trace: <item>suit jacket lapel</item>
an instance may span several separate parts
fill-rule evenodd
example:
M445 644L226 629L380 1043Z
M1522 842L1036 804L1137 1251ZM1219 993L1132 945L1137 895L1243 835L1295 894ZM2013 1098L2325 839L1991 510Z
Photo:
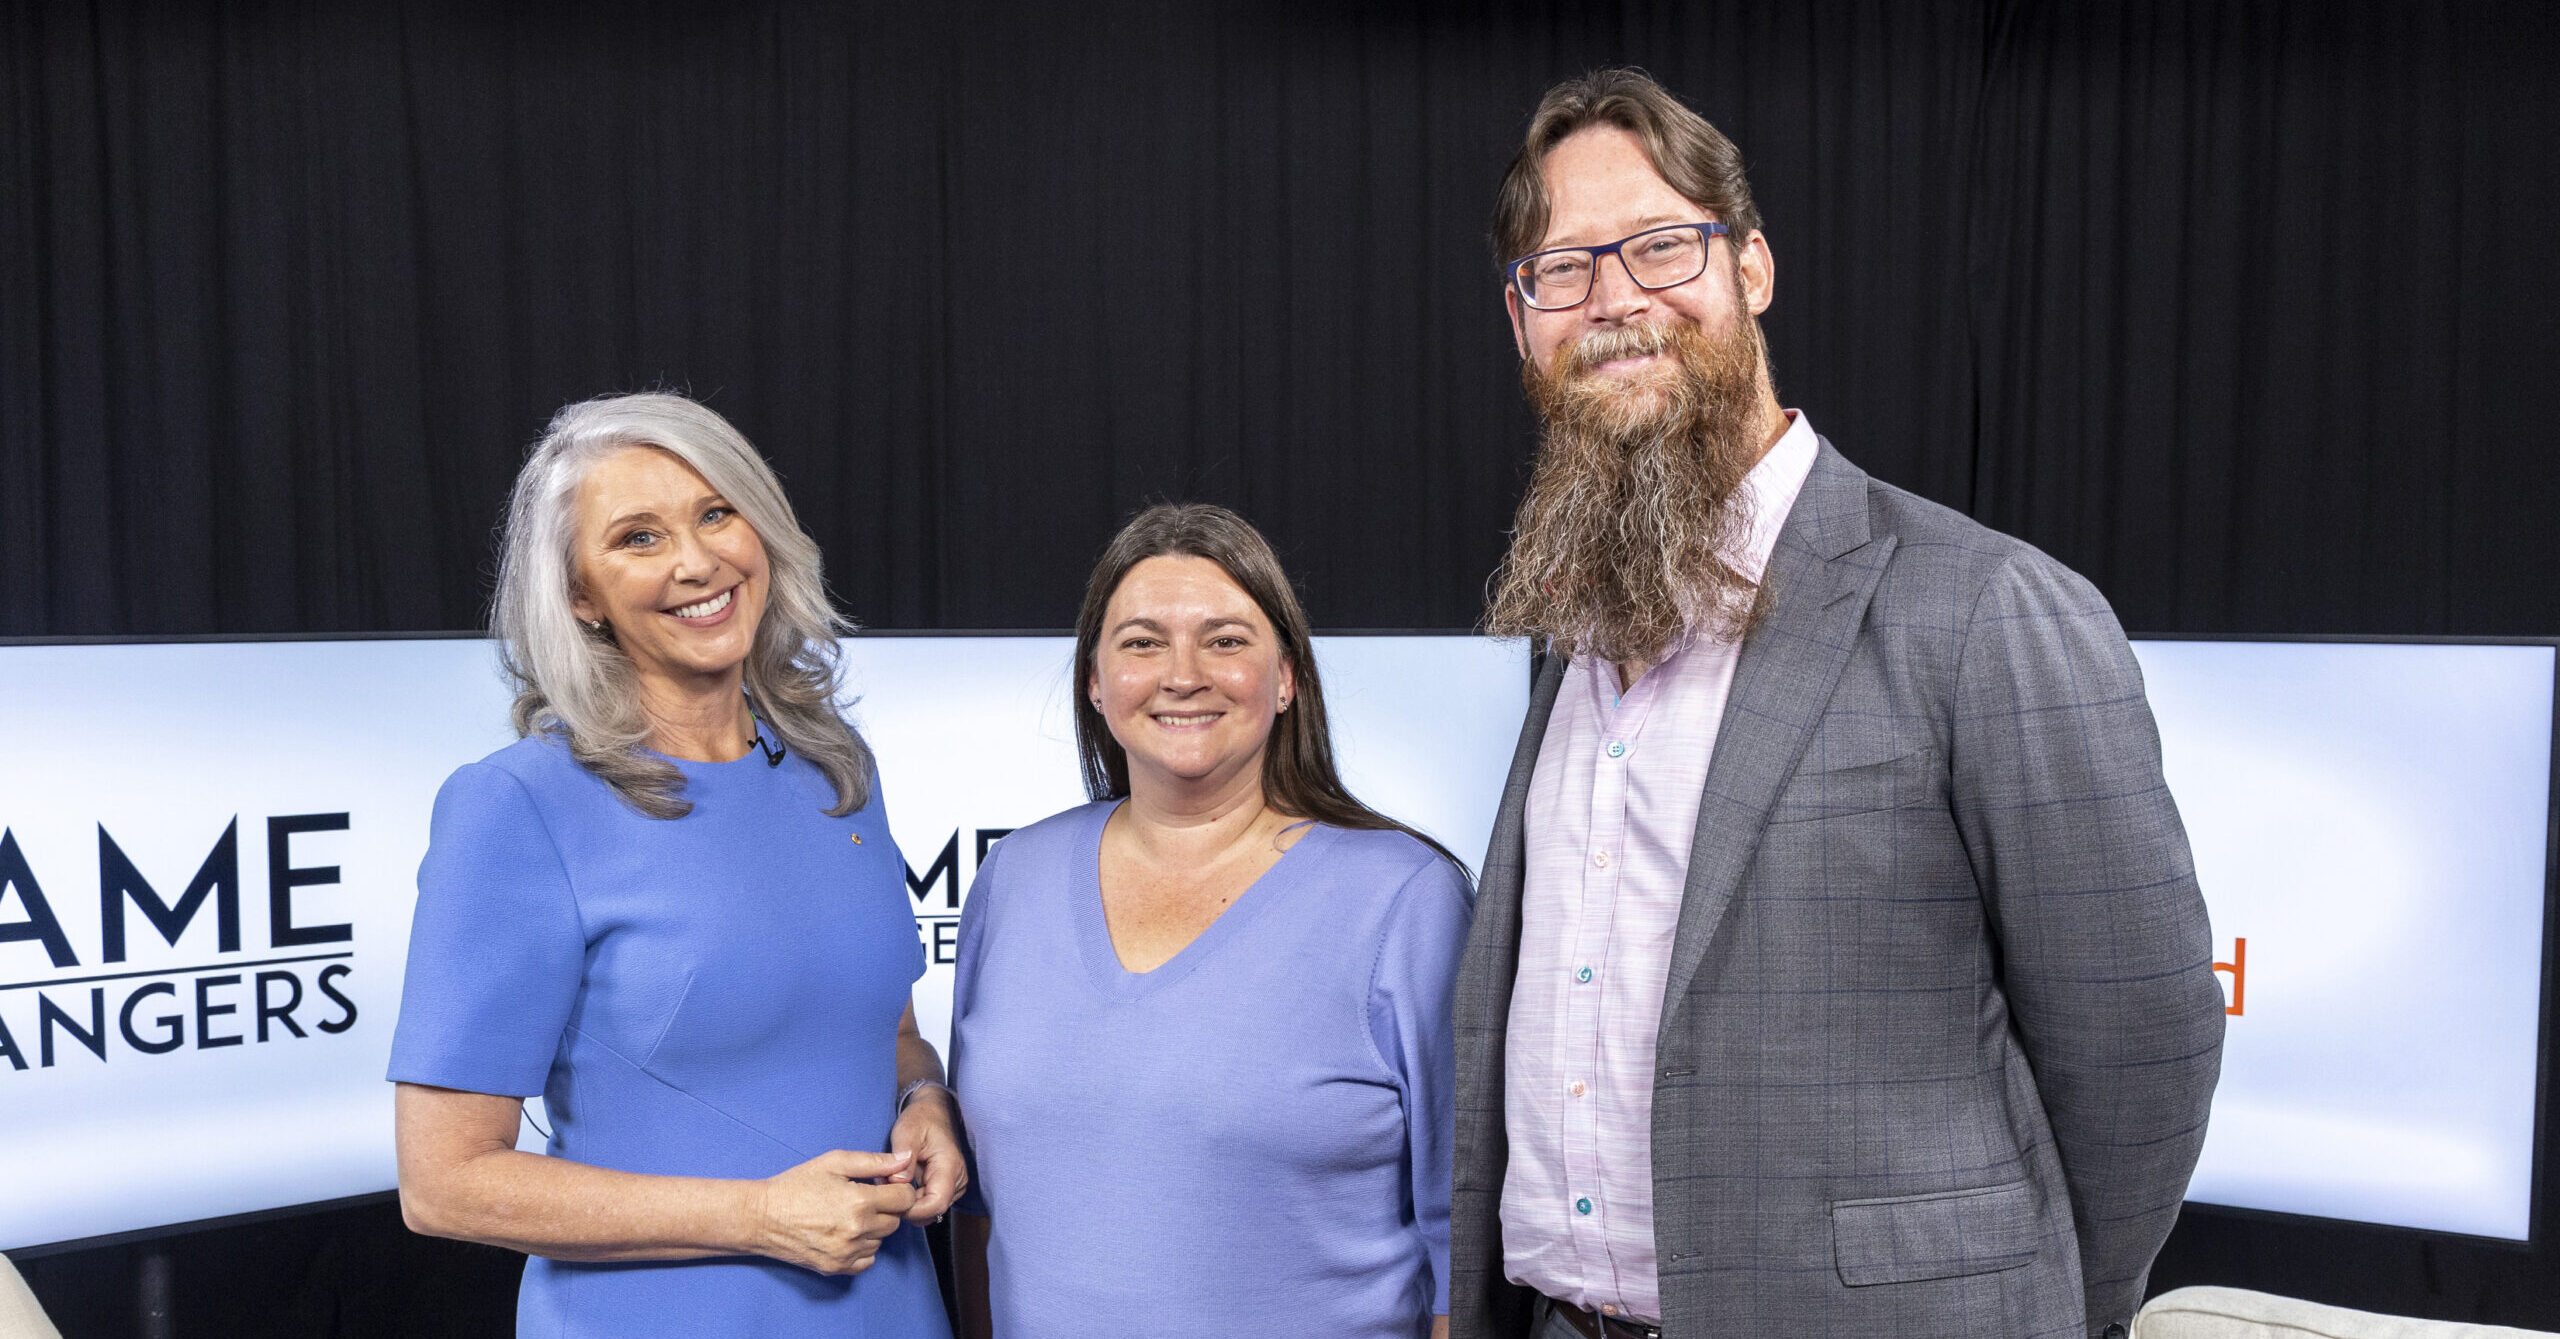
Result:
M1485 985L1482 1002L1500 1010L1493 1017L1460 1020L1498 1029L1507 1017L1510 983L1517 961L1525 864L1525 809L1539 751L1567 663L1565 656L1548 656L1538 671L1480 875L1468 966L1478 971Z
M1895 537L1870 535L1866 476L1825 441L1781 531L1765 575L1774 604L1745 640L1720 726L1695 830L1664 1000L1661 1035L1668 1036L1680 1003L1753 857L1777 794L1790 777L1852 651L1868 603L1895 545Z
M1532 695L1479 880L1474 922L1461 962L1453 999L1453 1028L1457 1054L1455 1201L1452 1222L1453 1272L1480 1271L1499 1278L1501 1255L1493 1216L1508 1161L1504 1090L1510 1001L1517 974L1525 864L1525 808L1539 750L1565 668L1565 658L1550 656L1533 682Z

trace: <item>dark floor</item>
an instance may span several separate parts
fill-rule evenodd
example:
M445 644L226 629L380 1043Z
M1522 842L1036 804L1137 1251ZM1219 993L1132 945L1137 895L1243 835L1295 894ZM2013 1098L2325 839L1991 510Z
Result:
M164 1238L149 1245L169 1250L174 1268L174 1321L179 1339L228 1339L232 1336L390 1337L501 1336L512 1333L516 1286L524 1257L501 1249L417 1236L405 1228L394 1200ZM66 1339L129 1339L141 1333L134 1288L144 1244L16 1259L21 1273Z
M405 1228L394 1198L167 1236L149 1242L11 1259L66 1339L133 1339L142 1334L136 1284L146 1250L168 1250L174 1273L173 1318L177 1339L436 1339L512 1335L517 1287L525 1257L507 1250L418 1236ZM947 1304L952 1294L947 1235L938 1227L927 1230Z

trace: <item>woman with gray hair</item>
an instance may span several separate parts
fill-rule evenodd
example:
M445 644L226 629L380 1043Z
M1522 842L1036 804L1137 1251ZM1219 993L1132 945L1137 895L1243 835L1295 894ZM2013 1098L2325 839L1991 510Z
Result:
M561 410L519 474L508 514L493 623L516 695L517 743L455 773L436 799L393 1055L401 1203L412 1229L526 1251L519 1335L947 1335L932 1266L917 1225L942 1215L965 1182L952 1105L934 1049L917 1035L910 990L924 966L868 748L837 712L839 618L826 600L818 556L765 462L721 416L681 396L648 393L577 403ZM540 1093L553 1120L546 1158L515 1151L522 1099Z

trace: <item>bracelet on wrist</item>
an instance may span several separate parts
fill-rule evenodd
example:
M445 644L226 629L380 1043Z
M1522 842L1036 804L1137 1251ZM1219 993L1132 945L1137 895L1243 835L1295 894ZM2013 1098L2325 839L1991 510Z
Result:
M907 1084L899 1092L896 1103L896 1110L901 1114L915 1095L926 1088L941 1089L948 1099L949 1089L942 1081L931 1079L918 1079Z

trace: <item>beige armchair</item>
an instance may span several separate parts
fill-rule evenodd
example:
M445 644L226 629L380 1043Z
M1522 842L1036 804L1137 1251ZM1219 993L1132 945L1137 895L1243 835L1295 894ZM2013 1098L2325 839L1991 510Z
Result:
M63 1339L58 1330L48 1319L42 1308L13 1265L4 1256L0 1256L0 1339Z
M2241 1289L2196 1286L2177 1289L2154 1298L2141 1309L2132 1326L2132 1339L2560 1339L2548 1332L2454 1322L2431 1321L2369 1313Z

